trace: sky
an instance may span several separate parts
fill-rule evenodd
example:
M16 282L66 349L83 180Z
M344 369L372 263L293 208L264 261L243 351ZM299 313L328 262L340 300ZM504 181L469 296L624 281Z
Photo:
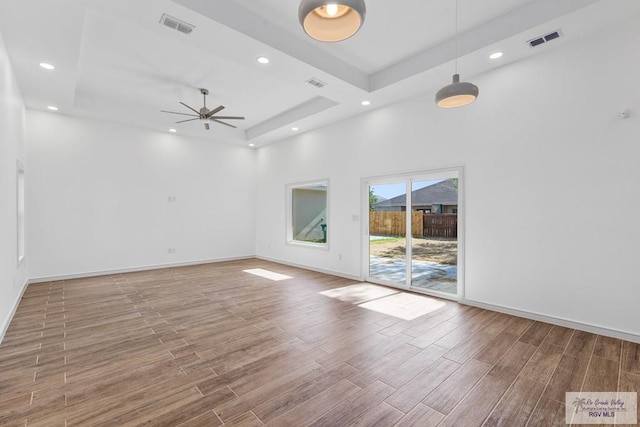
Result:
M406 193L406 184L403 182L399 183L376 185L372 185L371 188L376 196L386 198L384 199L389 199ZM412 187L412 191L443 181L444 180L439 180L417 181L413 182Z

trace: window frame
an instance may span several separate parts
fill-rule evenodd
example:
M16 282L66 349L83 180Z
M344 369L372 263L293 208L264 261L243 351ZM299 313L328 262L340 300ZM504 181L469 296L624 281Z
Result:
M331 229L330 226L330 180L327 178L310 181L291 183L286 185L286 236L285 240L287 245L324 250L329 250ZM293 222L294 190L309 187L317 187L320 186L326 186L326 204L324 222L327 226L326 231L326 240L324 243L320 242L311 242L298 240L294 239L293 232Z
M17 265L20 266L26 257L26 229L25 224L26 220L25 201L25 169L23 164L18 159L16 162L16 243Z

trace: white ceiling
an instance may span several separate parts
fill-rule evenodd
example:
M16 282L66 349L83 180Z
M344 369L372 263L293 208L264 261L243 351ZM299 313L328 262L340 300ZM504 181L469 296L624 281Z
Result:
M434 92L450 81L456 50L454 0L368 0L365 26L351 39L330 45L309 39L300 28L297 19L298 0L3 0L0 4L0 28L27 107L43 110L49 105L59 106L58 113L130 124L164 132L173 127L180 133L238 144L264 145L291 136L293 126L306 131L421 93ZM634 0L459 0L459 69L464 80L528 56L539 54L609 25L640 16L640 2ZM203 100L198 88L209 88L208 107L227 106L220 114L246 116L246 121L234 121L238 129L213 124L207 132L199 121L173 124L183 117L160 113L162 109L188 113L178 100L199 109ZM197 26L192 34L185 35L158 24L163 12ZM565 37L532 50L525 42L529 39L561 28ZM320 89L305 83L312 76L328 84ZM486 56L497 49L505 52L503 58L493 62ZM57 69L45 72L37 64L50 61ZM267 65L258 64L256 58L265 55L272 61ZM373 103L368 108L359 104L366 99Z

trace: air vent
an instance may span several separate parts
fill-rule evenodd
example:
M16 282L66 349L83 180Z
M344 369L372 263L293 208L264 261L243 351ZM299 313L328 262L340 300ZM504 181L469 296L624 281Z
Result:
M190 34L196 27L181 20L166 14L163 14L161 18L160 23L170 28L178 31L184 34Z
M544 44L545 42L544 38L536 38L538 39L530 40L529 43L531 47L535 47L539 45Z
M563 34L561 30L558 30L545 35L544 35L528 40L527 42L530 46L531 47L535 47L551 41L558 38L562 36Z
M546 42L548 42L552 40L560 37L560 35L558 31L554 32L545 36L544 38Z
M309 84L318 88L322 88L326 86L328 84L316 78L311 78L306 81Z

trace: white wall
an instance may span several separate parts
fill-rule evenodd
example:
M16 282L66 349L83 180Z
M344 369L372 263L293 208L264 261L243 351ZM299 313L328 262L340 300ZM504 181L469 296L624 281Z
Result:
M18 160L24 165L27 179L30 172L25 160L24 149L24 104L5 47L1 32L0 34L0 201L0 342L4 334L27 279L27 257L18 267L17 258L17 164Z
M351 276L361 276L361 224L352 217L361 213L361 178L454 166L465 167L466 219L466 295L468 299L640 335L638 256L640 252L640 168L638 164L640 157L640 58L636 53L640 40L640 29L635 22L615 28L610 34L597 34L471 79L480 87L480 99L469 107L449 111L437 110L431 93L260 149L258 153L258 184L257 255ZM322 251L285 245L285 184L328 177L331 183L330 194L331 251ZM632 117L622 121L617 115L625 106L632 109Z
M31 280L162 265L252 256L255 252L255 151L206 139L198 139L148 131L132 127L70 117L60 114L27 110L27 149L29 164L29 179L27 185L28 218L30 226L28 236ZM170 254L168 248L175 248L177 252Z

